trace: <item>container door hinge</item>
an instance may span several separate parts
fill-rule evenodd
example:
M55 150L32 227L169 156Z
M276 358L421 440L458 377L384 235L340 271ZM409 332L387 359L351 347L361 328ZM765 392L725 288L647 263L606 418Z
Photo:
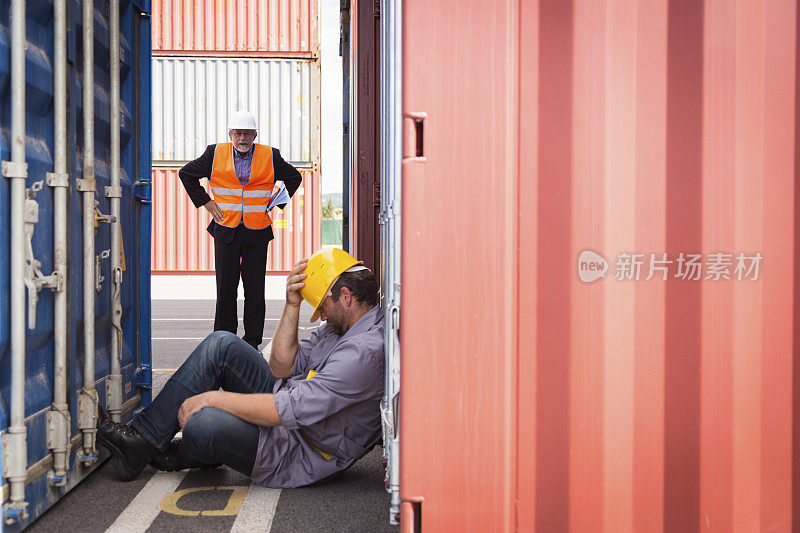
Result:
M399 202L393 201L387 205L385 209L381 210L378 218L379 224L383 224L387 222L395 217L400 215Z
M26 189L26 197L24 207L25 262L24 277L24 282L28 290L28 329L34 329L36 325L36 309L38 301L38 292L44 288L50 288L58 291L62 290L62 276L57 272L46 277L41 271L41 262L35 259L32 244L32 238L35 226L38 222L39 206L35 199L36 193L42 189L44 181L40 180L34 183L31 187Z
M135 371L133 378L133 385L139 388L152 389L152 370L150 366L143 366Z
M134 197L139 201L147 204L151 203L151 198L152 182L148 181L138 181L134 183L133 193L134 191Z
M53 452L68 453L70 449L70 437L71 417L66 405L60 406L53 404L51 410L47 412L46 423L47 421L47 432L46 436L47 444L47 448ZM69 484L69 466L67 457L67 466L66 471L60 472L52 470L48 474L48 481L52 486L59 487Z
M96 462L98 458L95 439L97 424L99 397L96 389L88 389L82 388L78 391L77 402L77 411L78 413L77 424L82 433L86 434L91 432L91 447L88 447L88 443L84 441L84 445L83 452L76 454L77 461L87 468Z
M2 477L14 482L25 483L27 475L26 455L26 427L10 427L2 437L0 445L2 457ZM18 521L28 518L27 508L28 504L25 500L24 501L6 502L3 506L2 511L6 525L12 525Z
M379 18L380 16L381 8L381 4L380 0L374 0L373 7L373 13L374 17Z

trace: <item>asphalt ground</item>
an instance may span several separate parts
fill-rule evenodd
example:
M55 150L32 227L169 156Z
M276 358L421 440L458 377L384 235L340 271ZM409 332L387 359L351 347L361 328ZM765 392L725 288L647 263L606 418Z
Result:
M247 477L227 467L209 470L193 470L171 473L157 472L149 467L133 482L119 482L109 461L104 464L26 530L34 532L68 531L237 532L242 531L267 532L378 532L399 530L388 524L389 497L384 488L381 449L377 447L348 470L325 482L297 489L265 489L252 485ZM157 394L172 374L213 327L214 302L206 300L153 300L152 306L153 368L153 395ZM268 300L262 348L271 338L283 308L283 301ZM309 324L311 308L304 305L301 312L299 336L306 337L318 324ZM240 320L238 335L244 334ZM239 317L243 313L240 300Z

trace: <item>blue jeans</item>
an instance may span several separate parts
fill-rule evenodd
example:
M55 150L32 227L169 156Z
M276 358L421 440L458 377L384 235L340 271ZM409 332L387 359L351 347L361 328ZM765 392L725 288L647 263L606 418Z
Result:
M179 408L186 399L207 391L221 389L238 393L271 393L276 380L271 373L268 364L259 352L235 334L218 330L204 339L169 380L151 404L138 414L131 424L145 439L162 451L180 429L177 418ZM252 471L258 450L259 430L257 426L219 409L205 408L197 412L185 423L178 454L182 462L190 467L203 467L221 462L249 476Z

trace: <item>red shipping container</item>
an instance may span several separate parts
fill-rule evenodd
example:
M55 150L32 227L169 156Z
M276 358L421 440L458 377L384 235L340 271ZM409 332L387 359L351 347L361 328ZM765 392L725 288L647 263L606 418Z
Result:
M800 528L800 409L800 314L798 240L800 224L800 116L797 3L793 1L663 0L555 0L452 3L403 0L403 109L407 116L427 116L419 128L407 119L402 208L401 405L400 409L402 529L430 531L788 531ZM705 263L700 281L677 278L674 262L666 279L617 280L622 252L704 255L704 261L720 253L762 255L759 278L713 280ZM601 253L610 263L606 278L587 283L579 278L579 256L584 249Z
M160 0L152 3L152 55L257 56L290 57L317 57L319 53L318 0L200 0L189 2L182 0Z
M214 272L214 257L213 240L206 228L211 219L206 209L195 208L185 191L178 176L178 168L154 167L152 175L153 180L152 205L152 274L210 274ZM267 263L267 273L287 273L298 260L308 256L321 246L320 222L321 217L319 173L310 169L300 169L304 181L282 214L277 209L273 213L273 230L276 238L269 245Z

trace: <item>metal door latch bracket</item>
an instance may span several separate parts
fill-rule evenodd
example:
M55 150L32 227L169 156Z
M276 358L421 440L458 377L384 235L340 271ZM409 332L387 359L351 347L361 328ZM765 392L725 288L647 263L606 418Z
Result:
M102 289L102 282L106 279L102 275L100 269L102 260L107 259L110 255L110 250L103 250L100 254L96 256L96 267L95 271L96 275L96 292L100 292Z
M43 188L43 180L34 183L30 188L26 189L26 197L24 207L25 262L24 277L24 282L28 290L28 329L34 329L36 324L36 308L38 301L38 292L45 288L50 288L56 291L62 290L63 280L58 271L46 277L41 270L41 262L35 259L32 244L32 238L35 227L39 219L39 208L38 203L35 199L36 194Z
M117 220L115 216L111 215L106 215L102 213L99 209L99 202L95 200L95 221L94 225L96 229L99 223L115 223Z
M96 192L96 184L95 180L91 179L76 179L76 189L80 192Z
M0 165L0 171L4 177L9 178L27 178L27 163L20 163L9 161L3 161Z
M61 187L66 188L69 184L69 175L65 173L62 174L58 173L46 173L46 182L49 187Z

